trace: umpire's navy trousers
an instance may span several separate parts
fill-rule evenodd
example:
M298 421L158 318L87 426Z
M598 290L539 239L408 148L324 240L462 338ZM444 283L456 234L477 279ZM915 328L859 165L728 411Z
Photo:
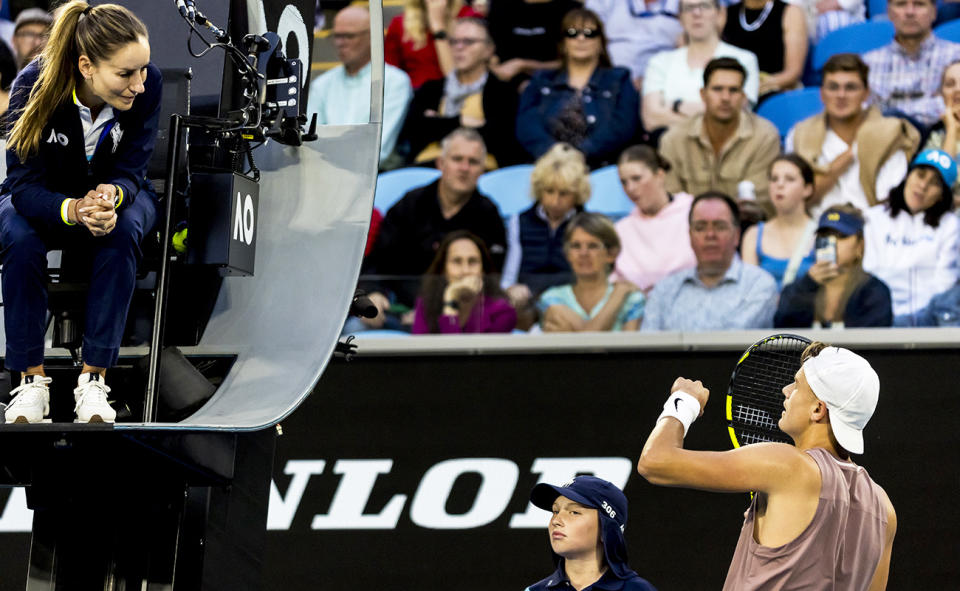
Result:
M93 237L83 225L69 226L37 227L17 212L9 195L0 196L0 256L2 260L2 289L6 344L6 367L17 372L43 364L47 306L47 251L54 249L68 249L72 246L81 246L89 251L92 265L87 303L83 346L83 361L91 366L111 368L117 361L127 315L135 284L137 265L141 257L141 240L156 222L157 202L153 195L145 191L140 193L134 202L119 212L116 227L107 236Z

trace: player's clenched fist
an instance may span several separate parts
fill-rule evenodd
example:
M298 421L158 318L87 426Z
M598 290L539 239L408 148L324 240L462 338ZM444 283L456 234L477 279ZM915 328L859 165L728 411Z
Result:
M702 382L698 380L694 381L683 377L678 377L675 381L671 389L671 393L682 391L695 397L700 403L701 408L700 413L701 415L707 403L709 396L709 390L703 386Z

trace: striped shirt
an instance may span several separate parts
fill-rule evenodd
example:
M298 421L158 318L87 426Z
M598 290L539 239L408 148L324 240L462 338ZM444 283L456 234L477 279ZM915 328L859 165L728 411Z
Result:
M931 125L939 118L944 108L939 90L942 74L948 64L960 59L960 44L940 39L931 33L921 45L917 53L911 56L895 41L883 47L870 51L863 56L864 61L869 67L869 85L872 92L872 103L878 104L885 113L897 110L917 120L925 126Z

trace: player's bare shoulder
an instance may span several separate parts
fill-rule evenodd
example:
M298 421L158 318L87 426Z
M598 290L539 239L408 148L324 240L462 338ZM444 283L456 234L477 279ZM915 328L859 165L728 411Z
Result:
M778 442L762 442L739 448L728 453L743 455L761 479L763 484L760 488L763 492L775 493L785 490L814 494L818 494L821 483L821 474L816 462L809 454L792 445Z

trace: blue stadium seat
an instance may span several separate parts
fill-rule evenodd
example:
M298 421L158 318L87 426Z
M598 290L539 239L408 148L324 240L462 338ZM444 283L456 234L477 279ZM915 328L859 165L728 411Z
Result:
M385 213L391 207L406 193L412 189L429 184L440 176L440 171L433 168L412 167L398 169L378 174L374 203L374 207Z
M757 114L772 122L777 128L783 139L795 123L823 110L819 88L805 88L798 90L785 92L774 96L762 103L757 110Z
M406 337L410 336L410 333L405 331L388 329L373 329L355 333L357 337L370 338L383 338Z
M616 165L610 165L593 171L590 175L591 196L586 206L587 210L604 214L615 220L627 215L634 207L633 202L628 198L623 189L620 181Z
M934 29L934 33L937 37L954 42L960 42L960 19L949 21L938 26Z
M819 72L830 57L839 53L851 53L862 54L890 43L894 36L894 28L892 23L888 21L869 21L848 26L830 33L823 38L815 47L813 53L813 67L815 71Z
M479 191L491 199L498 206L501 216L506 218L523 211L530 207L533 202L530 185L530 177L534 167L530 164L522 164L502 168L485 173L479 178L478 185Z

